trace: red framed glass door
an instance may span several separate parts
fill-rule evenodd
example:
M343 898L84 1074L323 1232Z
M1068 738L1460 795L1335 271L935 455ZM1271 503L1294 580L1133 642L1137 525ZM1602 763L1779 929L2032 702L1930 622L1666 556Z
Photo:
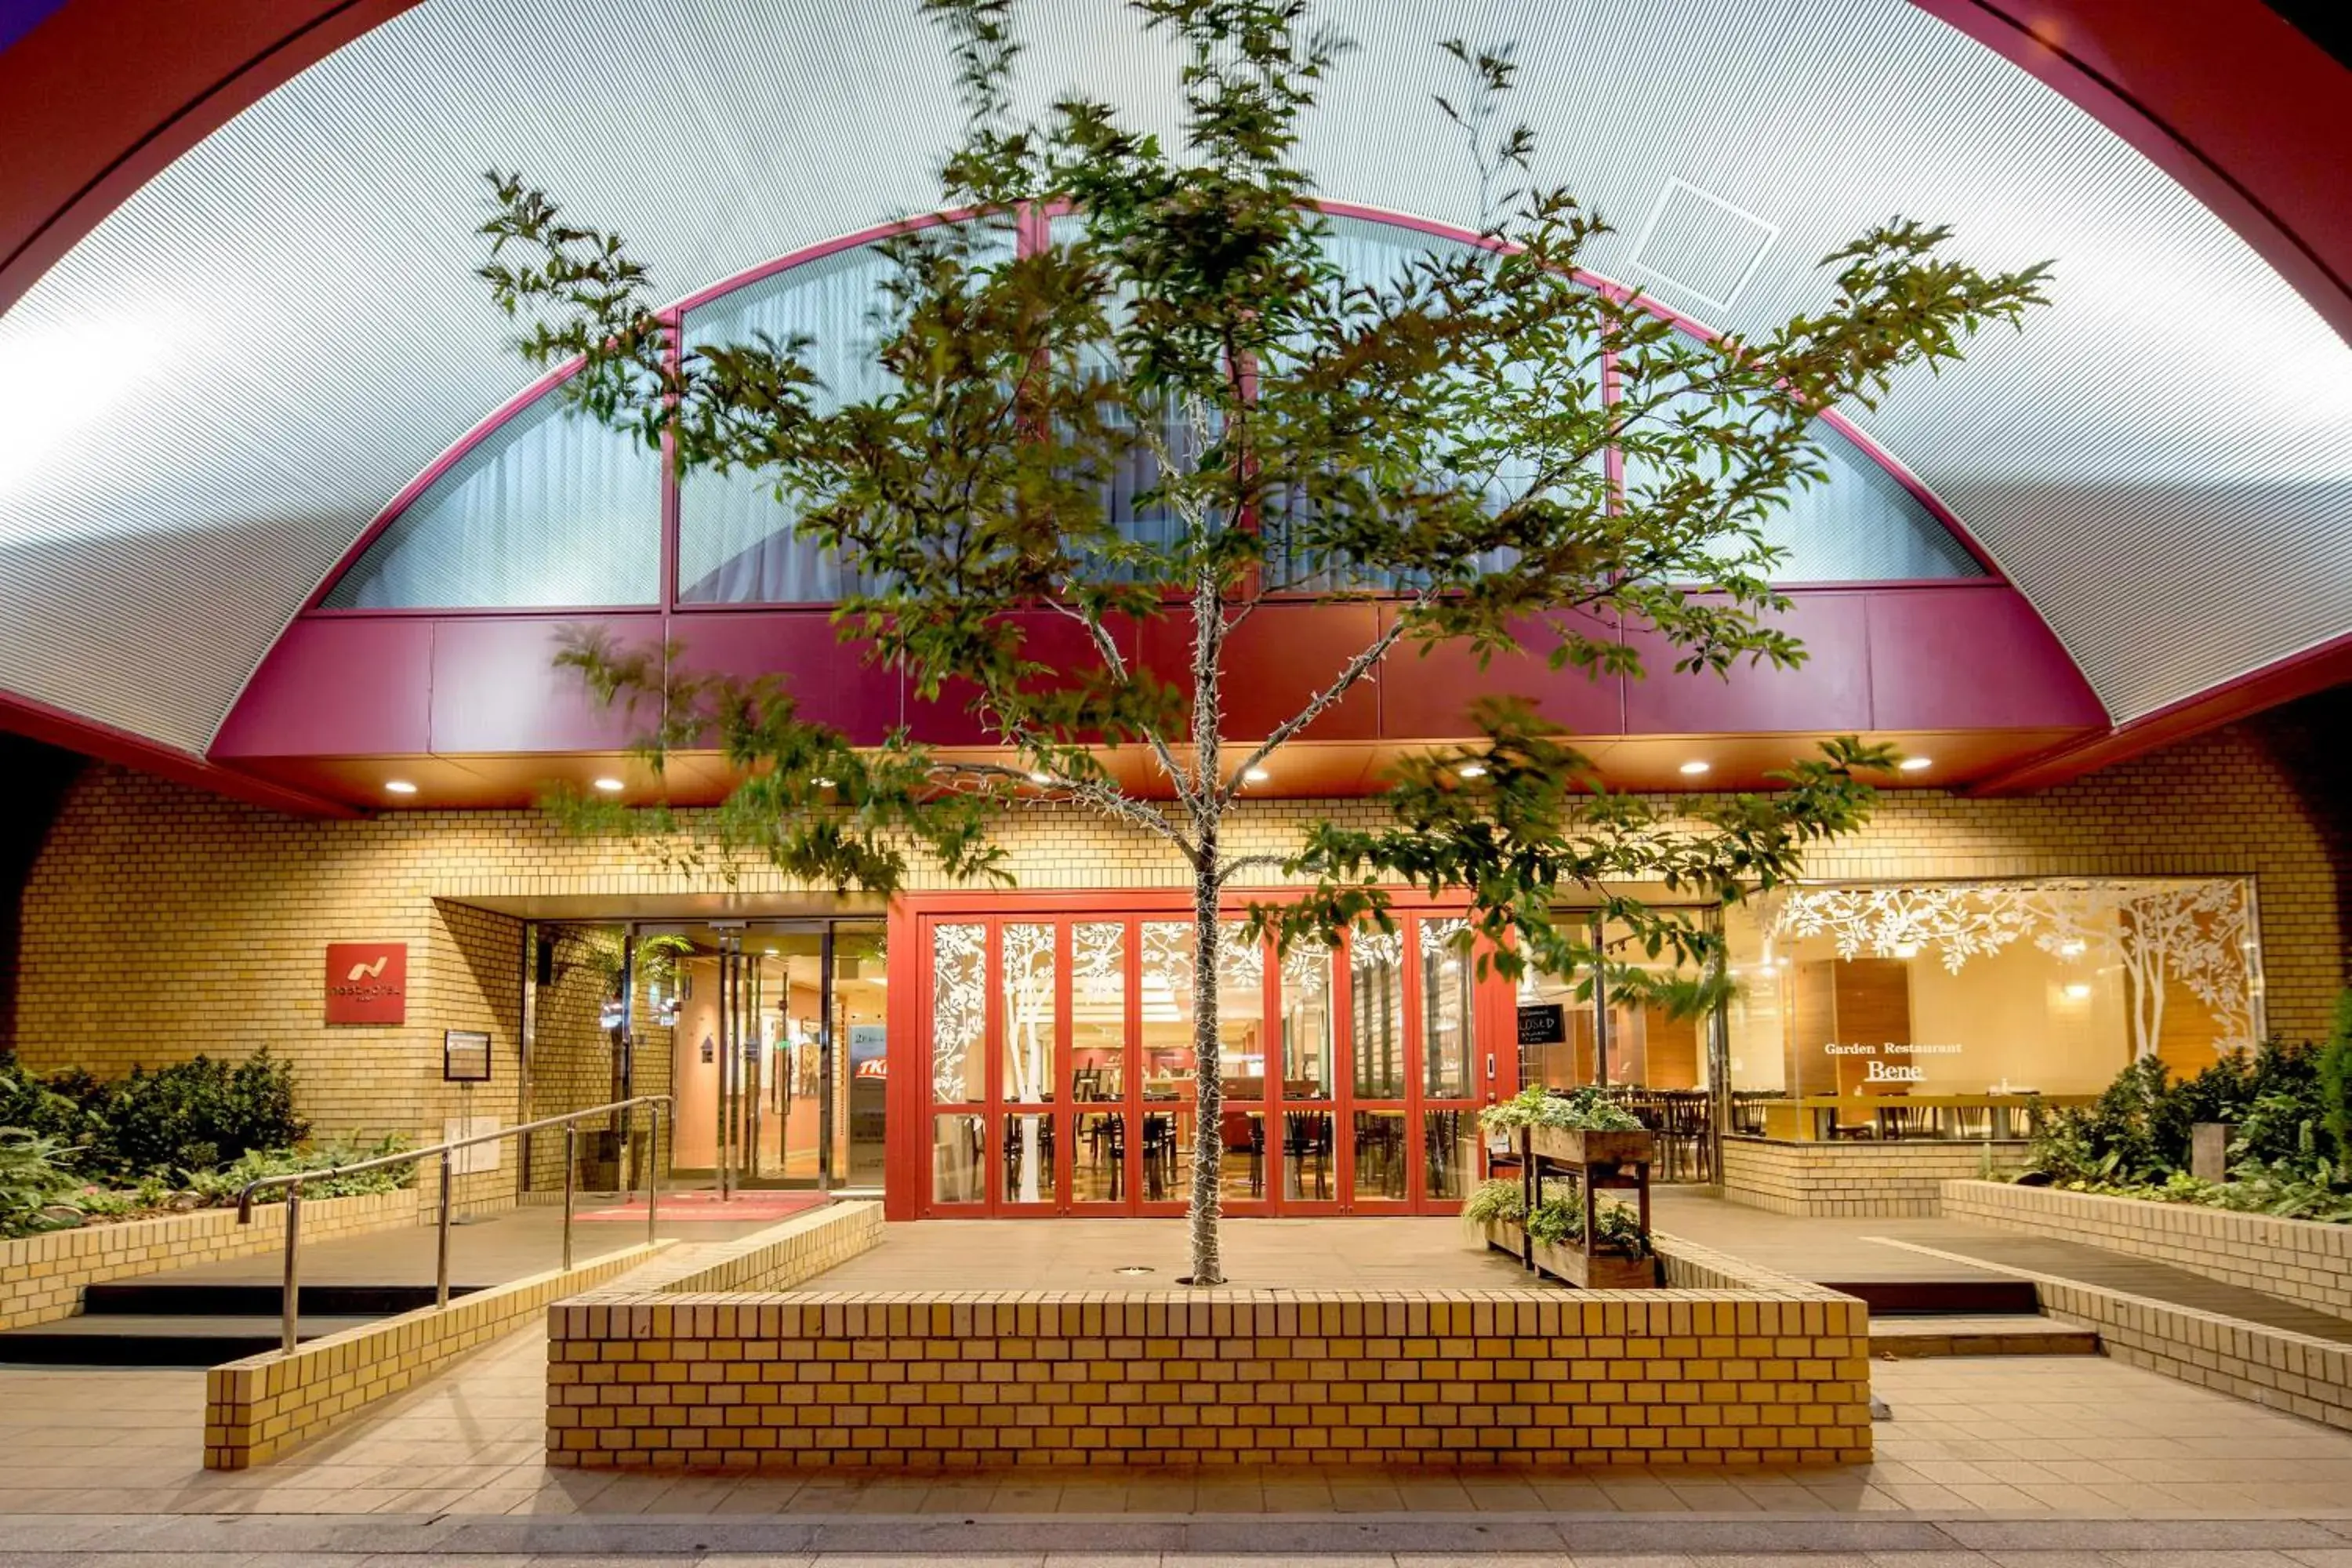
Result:
M940 1217L1080 1213L1181 1215L1188 1208L1196 1124L1192 923L1178 904L1121 909L1101 900L1098 913L1029 904L1017 912L950 913L917 920L925 1168L919 1213ZM1270 942L1246 942L1229 921L1217 969L1223 1100L1216 1134L1221 1200L1230 1215L1454 1212L1484 1168L1475 1117L1495 1092L1498 1030L1510 1021L1509 987L1478 975L1465 921L1442 910L1406 910L1391 932L1360 930L1334 950L1304 949L1278 957Z

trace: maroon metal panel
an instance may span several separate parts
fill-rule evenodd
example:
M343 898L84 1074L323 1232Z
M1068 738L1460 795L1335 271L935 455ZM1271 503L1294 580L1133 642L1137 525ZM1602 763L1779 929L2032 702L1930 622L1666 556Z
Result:
M2105 710L2060 644L2021 595L2008 585L1990 582L1921 589L1873 589L1866 596L1873 729L1890 731L1989 728L2105 727Z
M1305 708L1357 652L1370 646L1380 634L1380 606L1368 603L1265 604L1236 629L1228 645L1222 734L1235 741L1256 741ZM1317 742L1370 740L1380 734L1376 686L1363 682L1300 733L1299 739ZM1145 626L1143 638L1145 662L1165 679L1188 685L1193 622L1188 612Z
M916 739L948 747L992 746L999 742L998 733L965 710L975 689L967 682L950 681L935 700L921 700L909 689L905 699L905 718ZM1024 655L1063 671L1098 666L1099 657L1086 628L1068 616L1048 611L1013 616L1025 630ZM1117 634L1124 648L1132 654L1133 631L1120 627Z
M577 677L553 668L559 627L582 623L579 617L448 617L433 622L430 709L431 751L444 754L608 751L627 747L657 716L639 720L595 706ZM631 643L659 644L663 616L655 613L591 617Z
M1708 672L1675 673L1677 650L1664 636L1648 626L1628 626L1624 640L1642 656L1644 678L1626 682L1625 731L1627 734L1811 733L1860 731L1873 727L1865 592L1801 591L1790 594L1790 611L1766 619L1796 637L1805 647L1805 661L1790 669L1737 663L1726 677Z
M215 739L214 758L415 754L432 751L431 699L435 623L427 618L298 617L284 632L252 677Z
M1521 629L1519 652L1496 656L1482 671L1475 652L1466 644L1401 644L1384 661L1378 682L1381 737L1394 742L1457 738L1469 734L1468 707L1476 697L1490 692L1528 698L1544 718L1575 735L1616 735L1625 729L1623 682L1614 676L1594 676L1571 667L1553 671L1547 661L1560 639L1541 625L1530 624ZM1596 639L1612 640L1616 634L1610 624L1587 616L1578 617ZM1384 606L1384 622L1394 612Z
M698 613L682 609L670 616L670 636L679 646L678 664L685 670L726 672L746 677L770 671L782 675L803 719L835 726L859 744L878 744L901 720L903 684L894 671L867 660L863 647L841 643L827 610L783 610Z

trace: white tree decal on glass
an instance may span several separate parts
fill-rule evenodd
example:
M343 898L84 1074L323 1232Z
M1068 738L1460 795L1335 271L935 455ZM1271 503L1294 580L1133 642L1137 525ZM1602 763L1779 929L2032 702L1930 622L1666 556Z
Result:
M2249 898L2244 881L2232 878L2062 880L1891 887L1803 889L1782 893L1767 922L1771 939L1831 937L1842 961L1863 956L1907 958L1931 951L1948 972L1958 974L1968 962L2026 939L2064 963L2117 964L2130 984L2134 1054L2153 1056L2161 1043L2167 993L2175 982L2193 994L2212 1017L2217 1053L2249 1048L2258 1037Z
M985 1029L985 928L979 924L940 924L933 927L932 1025L931 1052L935 1100L945 1103L961 1103L982 1098L976 1069Z
M1033 1104L1051 1100L1055 1027L1055 927L1049 923L1006 924L1002 930L1002 963L1004 1011L1003 1087L1005 1099L1017 1104ZM1018 1141L1018 1202L1037 1203L1053 1195L1045 1180L1048 1155L1043 1134L1045 1115L1026 1111L1012 1120Z

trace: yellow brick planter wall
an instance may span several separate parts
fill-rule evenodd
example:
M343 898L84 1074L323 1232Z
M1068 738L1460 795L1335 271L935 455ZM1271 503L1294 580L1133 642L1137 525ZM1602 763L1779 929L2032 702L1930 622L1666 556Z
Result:
M1727 1137L1723 1142L1722 1191L1727 1199L1775 1213L1804 1216L1931 1217L1937 1215L1946 1183L1980 1174L1986 1144L1976 1142L1912 1141L1803 1142ZM2022 1165L2026 1145L2020 1142L1991 1144L1996 1169Z
M1673 1289L1638 1292L1517 1291L899 1292L709 1293L656 1289L604 1290L551 1311L550 1463L587 1468L951 1469L1039 1465L1450 1462L1639 1466L1857 1463L1871 1457L1866 1308L1851 1299L1790 1280L1766 1288ZM1741 1267L1692 1249L1690 1277L1745 1280Z
M304 1343L290 1355L274 1352L224 1364L207 1372L205 1465L213 1469L239 1469L259 1465L326 1434L373 1404L401 1393L444 1364L535 1319L552 1301L611 1279L671 1245L656 1241L608 1254L567 1270L553 1270L457 1298L446 1310L430 1307Z
M87 1285L283 1249L285 1205L281 1203L257 1207L252 1224L239 1226L234 1208L199 1210L168 1218L84 1226L0 1242L0 1331L71 1317L79 1312ZM421 1194L413 1189L368 1196L305 1201L301 1228L306 1242L417 1224Z
M2340 1317L2352 1318L2352 1226L2300 1221L2204 1207L1973 1181L1945 1183L1940 1193L1944 1214L2000 1227L2072 1240L2159 1262L2226 1283L2263 1292Z

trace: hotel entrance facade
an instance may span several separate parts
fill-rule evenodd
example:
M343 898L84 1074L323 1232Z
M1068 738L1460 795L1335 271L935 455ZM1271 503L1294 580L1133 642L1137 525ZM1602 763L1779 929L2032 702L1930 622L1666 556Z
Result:
M1722 936L1731 994L1717 1010L1685 1016L1576 976L1496 972L1455 902L1397 891L1393 926L1286 952L1245 934L1248 893L1230 901L1217 970L1220 1202L1232 1215L1449 1215L1491 1170L1478 1110L1525 1088L1601 1088L1656 1133L1655 1179L1788 1199L1784 1169L1801 1163L1826 1192L1847 1163L1934 1176L2018 1161L2042 1116L2092 1100L2134 1058L2154 1057L2182 1077L2269 1034L2255 885L2249 878L2174 876L1813 882L1683 918ZM913 893L881 915L539 924L525 940L551 954L580 945L607 954L593 1036L561 1025L583 1005L559 984L532 988L524 1101L541 1116L648 1091L676 1097L675 1130L657 1158L663 1181L730 1193L779 1188L881 1197L892 1219L1175 1216L1187 1212L1197 1129L1193 944L1188 894L1175 889ZM575 1178L584 1186L641 1184L649 1151L635 1143L621 1173L596 1150ZM1595 910L1586 937L1622 964L1658 964Z

